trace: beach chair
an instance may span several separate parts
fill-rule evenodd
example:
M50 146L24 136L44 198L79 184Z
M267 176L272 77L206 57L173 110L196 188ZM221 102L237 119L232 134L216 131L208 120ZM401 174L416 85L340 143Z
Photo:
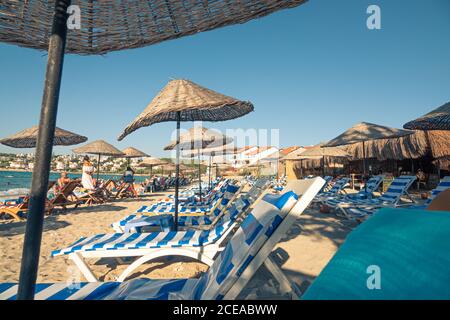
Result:
M243 212L250 206L263 194L269 183L267 179L261 179L244 195L238 196L243 186L238 189L234 185L229 185L219 205L208 215L197 216L189 214L179 216L178 223L178 228L193 227L199 228L206 227L210 228L216 224L225 214L237 215ZM132 214L119 221L112 224L113 229L117 232L141 232L142 227L153 226L169 229L171 226L170 222L174 219L172 215L166 214L155 216L149 216Z
M89 282L94 282L98 280L83 259L88 258L105 258L138 257L135 261L127 267L118 278L119 282L124 280L139 266L156 258L171 256L183 256L193 258L211 266L214 262L214 257L224 248L220 246L226 236L223 231L232 229L227 226L235 222L225 221L210 230L195 230L168 232L102 234L80 239L69 247L51 252L53 257L67 254L74 262ZM244 219L239 227L244 229L248 226L254 226L260 218L274 212L285 215L297 201L295 193L288 191L282 195L273 197L268 200L264 199L256 204L250 213ZM295 191L303 195L300 199L298 208L303 208L302 212L323 185L323 179L318 178L310 181L298 181ZM294 221L290 220L291 226ZM261 228L268 226L264 224Z
M341 194L346 194L344 188L349 184L350 180L350 178L345 177L337 180L328 191L324 191L316 196L314 200L312 201L315 203L323 203L329 199Z
M395 207L404 205L400 203L402 196L406 196L411 202L406 205L411 205L414 201L407 191L412 185L416 179L416 176L399 176L393 180L385 193L380 197L368 199L351 199L343 203L339 203L335 208L339 210L338 215L339 213L350 220L361 220L366 218L372 214L378 209L382 207Z
M75 208L82 203L77 197L74 192L75 189L80 186L80 182L78 180L74 180L69 182L61 188L49 202L52 207L60 207L65 210L70 205L74 205L74 209Z
M430 204L441 192L450 188L450 176L444 176L440 181L437 187L431 191L431 196L427 199L423 205L414 205L408 208L415 209L426 209Z
M29 197L25 197L19 202L13 205L5 204L0 206L0 218L11 218L17 221L25 220L29 207ZM53 211L53 206L47 198L45 205L45 213L49 214ZM52 190L56 183L55 181L49 181L48 188L48 192Z
M280 196L275 203L263 202L248 215L230 240L225 248L215 260L207 272L197 279L174 279L160 280L139 278L124 282L92 283L37 284L35 299L64 300L84 299L89 300L161 299L206 300L228 300L235 299L259 268L264 264L280 285L281 294L288 294L293 298L297 298L299 293L294 283L290 282L275 262L269 256L274 247L289 230L295 221L303 212L323 185L324 181L320 177L315 179L298 181L292 186L292 190ZM9 283L0 284L0 299L7 300L15 300L17 292L17 284Z
M224 194L229 184L224 184L219 191L215 193L212 197L205 202L180 203L178 207L178 213L183 214L197 214L202 215L207 214L215 210ZM173 214L175 210L174 202L170 201L171 202L161 202L143 206L135 212L139 214L152 215L169 214L169 213Z
M301 299L310 300L399 300L450 299L450 217L449 212L439 211L411 210L407 208L385 208L379 210L375 215L352 231L336 253L303 295Z
M383 175L378 175L370 178L367 182L365 188L362 188L358 193L343 195L338 195L335 197L331 197L325 200L325 204L333 208L337 207L339 204L350 203L347 201L358 200L363 200L368 199L373 197L373 193L377 191L383 181L384 177Z
M217 194L222 194L229 183L232 183L231 179L224 179L219 182L213 189L209 191L200 198L200 197L196 195L198 192L198 186L193 186L190 190L182 191L179 195L178 199L181 203L189 205L208 205L216 199L218 198ZM163 204L161 205L166 205L174 202L174 195L172 194L164 198L156 200L156 203ZM202 190L207 190L207 188L203 188Z

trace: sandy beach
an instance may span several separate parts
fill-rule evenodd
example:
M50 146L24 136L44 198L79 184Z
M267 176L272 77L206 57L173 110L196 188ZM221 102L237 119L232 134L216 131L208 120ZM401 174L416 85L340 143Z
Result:
M62 248L69 245L81 237L101 233L112 233L111 223L117 221L139 208L142 204L147 204L165 195L163 192L134 199L126 199L113 201L107 204L88 207L81 207L57 213L46 217L45 222L41 249L38 282L63 282L71 280L80 281L86 281L70 259L64 257L50 258L51 250ZM350 229L343 221L331 214L322 214L312 208L306 211L272 253L274 259L282 268L286 275L302 289L306 288L309 284L320 272L342 243ZM19 277L21 251L25 228L25 222L15 222L1 221L0 226L0 282L17 282ZM140 277L159 278L174 278L197 277L209 267L205 265L188 259L174 258L148 263L140 267L130 278ZM257 273L241 294L241 298L282 298L278 293L278 285L269 273L262 267ZM114 281L127 266L111 259L104 260L89 260L90 266L101 281Z

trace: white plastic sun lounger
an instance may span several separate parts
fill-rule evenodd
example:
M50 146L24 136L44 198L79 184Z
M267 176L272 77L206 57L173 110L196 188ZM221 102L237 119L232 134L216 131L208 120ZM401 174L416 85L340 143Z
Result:
M274 203L263 202L248 215L242 223L223 251L216 259L207 272L197 279L157 280L140 278L124 282L90 283L38 284L36 288L36 299L60 300L64 299L71 300L77 299L96 300L96 299L111 300L137 299L141 300L160 299L209 300L235 299L263 263L279 283L282 293L290 293L293 298L298 297L296 286L290 282L276 263L272 261L269 255L275 246L289 230L295 221L303 212L323 185L325 180L318 178L314 179L298 181L291 192L287 192ZM17 284L0 284L0 300L15 299L17 292Z
M139 266L144 263L163 256L172 256L176 255L189 257L200 261L208 265L212 265L213 260L217 253L223 249L221 245L233 228L234 220L224 220L209 230L195 230L145 233L128 233L100 234L85 238L81 238L69 247L53 251L51 256L67 255L77 266L89 282L98 281L84 260L86 258L102 258L113 257L117 258L126 257L139 257L118 277L118 281L122 281ZM259 212L263 207L267 209L267 205L275 202L276 196L269 199L263 199L256 204L251 212Z
M338 195L335 197L331 197L324 201L329 206L334 208L342 203L346 203L353 200L362 200L369 199L373 197L373 193L377 191L383 181L384 177L383 175L378 175L370 178L367 182L365 188L362 188L358 193L343 195Z
M226 183L209 199L207 201L186 203L180 203L178 209L178 213L201 214L206 214L214 209L220 202L225 192L230 184ZM174 213L175 209L174 203L172 200L167 202L160 202L152 204L148 206L147 205L143 206L136 211L136 213L149 215L153 214ZM239 188L236 185L235 188Z
M430 204L441 192L450 188L450 176L444 176L440 181L440 182L436 188L431 191L431 197L427 199L423 205L414 205L407 208L416 209L426 209Z
M407 196L414 204L414 201L407 191L412 185L416 179L416 176L401 176L394 179L394 180L390 185L387 191L381 196L377 198L367 199L359 200L361 199L352 199L344 203L341 203L336 206L344 216L352 220L356 220L367 217L372 214L378 209L382 207L396 207L401 205L400 202L402 196Z
M338 179L328 191L325 191L317 195L313 201L315 203L322 203L331 198L341 194L345 194L345 190L344 189L348 184L350 182L350 178L344 177L345 178Z
M229 209L233 212L237 210L241 213L244 206L251 205L264 192L268 185L269 181L266 179L259 179L245 195L241 195L242 200L235 204L235 201L242 190L243 186L238 189L230 184L218 206L213 209L209 214L205 214L201 216L189 215L181 215L178 219L178 227L197 227L214 225L225 213ZM169 226L173 219L172 215L165 214L154 216L141 215L137 214L132 214L112 224L113 229L117 232L141 232L142 227L155 226L163 228Z

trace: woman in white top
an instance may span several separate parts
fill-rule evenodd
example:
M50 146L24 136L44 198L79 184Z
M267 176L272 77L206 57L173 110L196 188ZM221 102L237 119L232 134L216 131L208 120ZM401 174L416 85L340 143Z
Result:
M83 188L90 190L94 190L95 188L94 181L92 176L94 171L94 168L90 161L88 156L85 156L83 160L82 175L82 179L81 181Z

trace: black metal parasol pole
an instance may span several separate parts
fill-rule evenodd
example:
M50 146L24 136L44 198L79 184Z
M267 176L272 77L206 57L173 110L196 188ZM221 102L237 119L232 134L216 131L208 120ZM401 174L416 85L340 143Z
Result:
M43 97L42 102L35 158L35 164L32 177L32 184L30 193L29 210L26 226L23 248L17 298L19 300L30 300L34 299L34 294L38 268L43 225L44 214L47 192L50 167L54 137L61 80L63 66L66 37L67 31L66 27L67 17L67 9L71 2L70 0L55 0L55 6L51 34L49 38L48 57Z
M179 181L179 165L180 159L179 161L180 155L180 127L181 115L180 111L177 111L176 116L177 125L176 140L176 167L175 188L175 199L174 206L175 204L174 223L174 231L177 231L178 227L178 209Z

